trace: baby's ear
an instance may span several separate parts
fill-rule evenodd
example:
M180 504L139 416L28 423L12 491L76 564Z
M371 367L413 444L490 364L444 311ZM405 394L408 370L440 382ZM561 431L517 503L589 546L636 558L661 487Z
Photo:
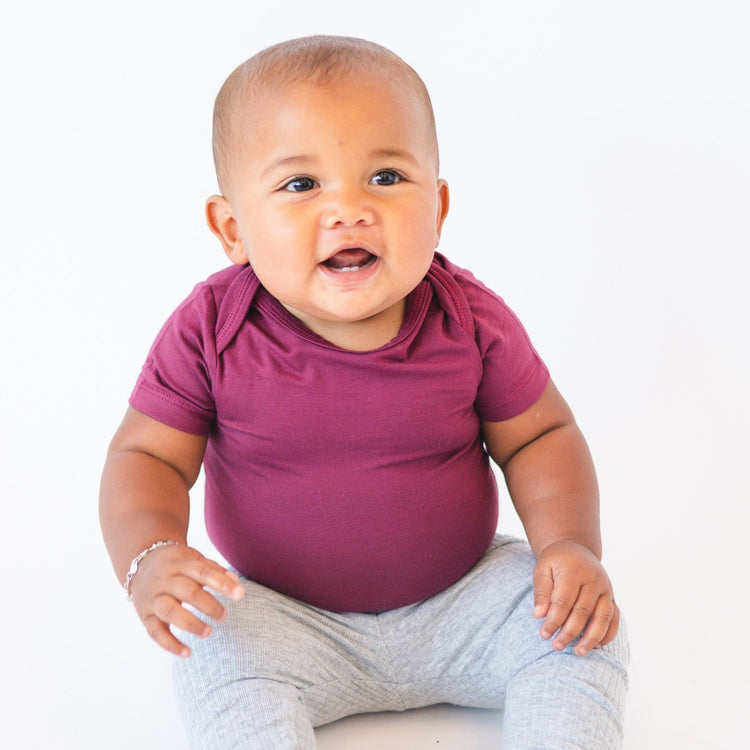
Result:
M438 179L438 206L436 220L436 239L435 246L438 246L441 234L443 224L448 213L450 201L448 185L444 179Z
M220 241L226 254L234 264L243 265L249 262L241 239L238 232L238 227L230 205L226 198L220 195L212 195L207 199L205 212L208 226Z

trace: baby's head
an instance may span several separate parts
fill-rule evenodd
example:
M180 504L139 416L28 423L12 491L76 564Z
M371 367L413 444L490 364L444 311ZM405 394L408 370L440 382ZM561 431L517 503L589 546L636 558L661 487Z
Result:
M406 298L428 271L448 207L447 185L438 176L438 157L434 118L426 88L415 72L393 53L368 41L337 37L315 37L278 44L256 55L233 72L218 94L214 119L214 151L221 194L207 199L207 221L233 263L250 264L264 287L290 312L319 335L346 348L375 348L396 335L404 312Z
M390 82L394 86L412 94L414 107L420 110L424 119L426 134L434 150L436 175L439 167L438 148L434 114L428 91L420 76L396 54L378 44L358 38L331 36L312 36L279 43L261 51L236 68L223 85L215 101L213 124L213 152L218 181L222 192L226 191L234 150L242 145L238 143L247 133L247 125L253 121L254 112L260 109L266 97L275 97L288 86L302 82L312 82L322 87L348 78L356 84L356 80L375 76Z

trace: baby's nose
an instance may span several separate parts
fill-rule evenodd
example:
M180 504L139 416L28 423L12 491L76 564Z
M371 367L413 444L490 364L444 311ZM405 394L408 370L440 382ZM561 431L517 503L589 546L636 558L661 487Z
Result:
M374 222L374 210L367 195L363 191L355 190L338 190L330 196L323 213L322 222L325 228L347 227L359 225L368 225Z

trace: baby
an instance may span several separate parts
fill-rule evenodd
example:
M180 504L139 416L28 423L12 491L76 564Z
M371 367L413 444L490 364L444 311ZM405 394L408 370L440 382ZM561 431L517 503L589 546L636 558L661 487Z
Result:
M165 324L149 354L108 454L101 489L101 525L114 567L149 634L163 649L178 655L175 683L194 748L314 748L314 727L359 712L405 709L442 702L503 709L506 748L615 748L621 745L628 651L610 581L601 563L597 481L585 440L518 320L495 293L435 251L449 206L448 185L439 176L437 138L429 95L417 74L397 56L372 42L340 37L313 37L282 43L258 53L232 73L218 95L214 118L214 153L221 194L207 199L206 220L233 264L199 284ZM226 569L187 544L189 491L203 465L208 534L232 569ZM529 542L497 535L497 491L489 457L501 468Z

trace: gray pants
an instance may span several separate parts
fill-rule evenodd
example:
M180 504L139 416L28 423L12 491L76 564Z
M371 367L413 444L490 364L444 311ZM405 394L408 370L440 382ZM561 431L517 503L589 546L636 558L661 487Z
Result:
M541 622L533 618L532 570L536 561L526 542L499 535L483 559L457 583L427 601L377 614L333 613L308 606L245 579L246 595L240 602L225 602L230 614L205 641L182 633L194 653L189 659L177 661L175 675L178 697L193 747L207 750L315 748L313 728L356 713L414 708L439 703L505 709L503 733L505 748L571 748L612 750L622 745L623 707L627 685L628 646L622 625L615 641L582 657L575 656L572 645L558 653L538 635Z

